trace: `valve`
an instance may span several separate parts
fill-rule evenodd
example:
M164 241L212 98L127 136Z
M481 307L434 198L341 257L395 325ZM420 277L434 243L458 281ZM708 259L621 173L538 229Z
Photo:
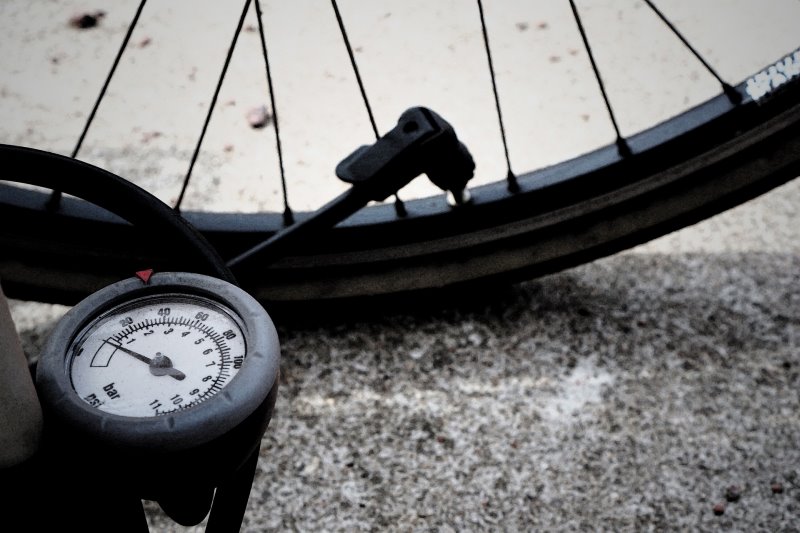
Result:
M459 141L452 126L433 111L420 106L404 111L395 127L371 145L360 146L336 166L337 177L352 185L349 189L316 211L309 217L296 222L228 261L227 266L234 269L257 258L262 265L279 258L296 243L306 242L332 227L365 206L370 201L383 201L421 174L427 174L433 183L450 194L457 204L467 202L466 184L474 175L475 164L467 148Z
M425 173L435 185L457 198L463 198L467 183L474 175L475 164L466 146L460 142L452 126L434 111L423 107L407 109L400 117L396 126L371 145L361 146L337 165L336 173L339 178L364 192L372 201L382 201L421 174Z

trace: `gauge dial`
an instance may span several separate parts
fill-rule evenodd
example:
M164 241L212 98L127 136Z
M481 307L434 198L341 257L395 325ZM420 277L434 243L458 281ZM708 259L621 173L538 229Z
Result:
M97 318L83 330L69 348L68 372L74 390L84 402L102 411L129 417L153 417L179 411L198 404L221 391L239 371L245 359L247 348L241 322L228 307L206 298L192 295L162 294L139 298L112 309Z

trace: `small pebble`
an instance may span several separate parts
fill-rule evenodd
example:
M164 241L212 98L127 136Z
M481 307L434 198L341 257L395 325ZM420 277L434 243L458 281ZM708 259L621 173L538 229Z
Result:
M97 11L93 13L84 13L73 16L70 20L70 25L75 28L80 29L86 29L94 27L98 25L100 20L105 16L105 12L101 11Z
M723 503L718 503L713 506L713 513L718 516L724 514L725 510L725 504Z
M726 488L725 493L725 497L728 502L735 502L739 500L741 496L741 487L737 485L731 485Z
M246 115L248 122L252 128L259 129L264 127L269 124L272 118L271 114L265 106L259 106L249 110Z

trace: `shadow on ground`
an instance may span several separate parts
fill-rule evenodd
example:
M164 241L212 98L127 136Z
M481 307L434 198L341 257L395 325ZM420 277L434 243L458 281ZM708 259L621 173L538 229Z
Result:
M280 327L283 346L283 382L275 418L265 438L245 525L245 530L462 529L720 529L792 530L800 513L798 394L800 321L799 257L772 253L667 255L628 253L515 287L467 305L376 316L329 326ZM725 490L733 484L742 491L738 502L725 502ZM728 505L720 517L711 511L718 502ZM781 483L783 493L773 493L772 484Z

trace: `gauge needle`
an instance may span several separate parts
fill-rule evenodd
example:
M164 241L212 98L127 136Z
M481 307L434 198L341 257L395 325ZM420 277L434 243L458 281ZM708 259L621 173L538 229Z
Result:
M103 340L104 343L108 344L121 351L149 365L150 373L156 376L168 375L177 380L182 380L186 377L184 373L173 367L170 359L159 352L152 359L124 347L111 342L108 340Z

